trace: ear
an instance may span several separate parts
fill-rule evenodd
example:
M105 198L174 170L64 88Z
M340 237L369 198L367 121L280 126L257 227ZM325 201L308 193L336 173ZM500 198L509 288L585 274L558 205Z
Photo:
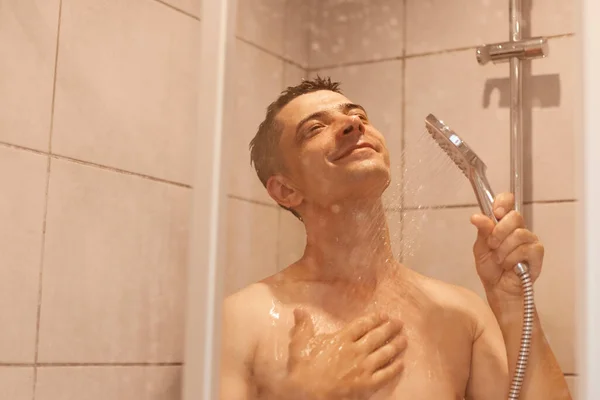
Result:
M287 208L294 208L300 205L303 200L303 196L288 179L281 175L273 175L268 180L266 186L268 192L273 199L279 204Z

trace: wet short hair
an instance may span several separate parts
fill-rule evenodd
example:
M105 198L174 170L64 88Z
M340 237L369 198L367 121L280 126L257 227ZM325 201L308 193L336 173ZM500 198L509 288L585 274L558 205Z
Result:
M249 146L251 163L256 171L258 177L265 187L269 178L274 175L284 170L284 161L279 146L280 141L283 128L277 118L280 111L289 103L296 98L302 95L322 90L326 90L342 94L339 82L333 82L330 77L318 77L308 80L304 80L299 84L295 86L291 86L282 91L278 98L268 106L265 118L259 126L257 132L251 141ZM295 211L282 206L300 219L300 215Z

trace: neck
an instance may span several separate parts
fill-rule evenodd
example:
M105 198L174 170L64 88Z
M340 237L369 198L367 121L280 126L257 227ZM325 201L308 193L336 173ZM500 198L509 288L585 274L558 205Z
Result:
M307 268L308 279L353 285L362 284L369 286L376 285L382 278L396 263L392 252L388 227L384 209L381 200L375 202L357 201L337 204L331 207L317 209L313 207L304 218L307 237L307 243L302 262Z

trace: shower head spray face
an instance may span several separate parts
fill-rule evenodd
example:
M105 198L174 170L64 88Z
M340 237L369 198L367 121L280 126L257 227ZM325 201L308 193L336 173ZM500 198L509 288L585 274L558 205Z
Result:
M451 129L431 114L426 117L426 129L431 136L469 180L473 188L482 212L495 220L493 213L493 206L494 196L485 174L486 166L472 149Z
M470 180L475 169L478 169L485 173L486 166L479 158L475 152L451 129L441 121L437 119L434 115L431 114L426 117L426 128L428 132L436 142L446 153L449 157Z

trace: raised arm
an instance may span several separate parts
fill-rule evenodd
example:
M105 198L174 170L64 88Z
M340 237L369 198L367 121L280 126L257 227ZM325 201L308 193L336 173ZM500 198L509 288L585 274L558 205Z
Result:
M477 327L472 350L470 374L466 392L466 400L506 400L508 395L509 381L507 358L503 337L495 317L487 305L480 297L473 293L469 293L467 300L471 307Z
M482 313L482 321L486 321L481 334L474 346L473 362L478 364L473 366L474 381L472 386L475 399L495 399L495 393L485 394L480 386L485 384L493 373L486 360L486 355L501 336L505 346L509 370L509 378L512 379L519 354L523 316L523 296L520 280L514 272L513 267L520 262L528 263L531 278L534 282L541 273L544 250L536 235L526 229L523 217L513 210L514 200L512 194L502 194L497 197L494 204L494 213L498 223L482 215L472 216L472 223L478 228L478 236L474 246L474 252L477 271L485 289L489 305L492 312ZM565 379L556 359L544 335L541 324L536 314L534 323L528 364L520 396L520 400L571 400ZM499 329L492 327L491 315L495 316ZM507 397L508 383L503 393L503 399Z
M522 386L520 400L571 400L571 396L563 373L546 339L539 319L536 312L534 322L529 358L524 381ZM522 329L523 306L522 301L506 301L506 299L495 299L488 295L488 300L497 320L500 321L500 327L507 351L510 379L513 376L519 353Z

